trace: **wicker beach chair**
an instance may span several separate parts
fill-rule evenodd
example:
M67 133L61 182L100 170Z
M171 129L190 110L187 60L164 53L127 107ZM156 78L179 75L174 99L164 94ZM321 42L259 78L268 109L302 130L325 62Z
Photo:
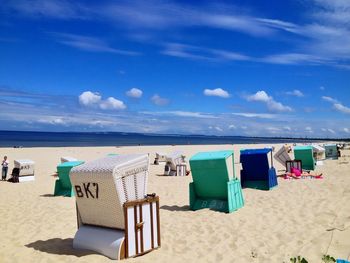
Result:
M316 162L313 155L313 147L308 145L309 146L295 146L294 149L294 156L296 160L301 160L302 162L302 169L305 170L315 170Z
M88 249L93 250L105 255L113 259L121 259L141 255L150 251L160 246L159 203L159 199L156 195L151 196L147 196L147 184L149 163L149 159L148 155L140 154L124 155L110 156L86 163L75 167L71 170L70 175L71 181L76 195L77 209L78 230L75 236L73 243L73 248Z
M186 174L186 164L185 157L181 151L176 151L166 156L166 162L164 170L164 175L177 176L185 176Z

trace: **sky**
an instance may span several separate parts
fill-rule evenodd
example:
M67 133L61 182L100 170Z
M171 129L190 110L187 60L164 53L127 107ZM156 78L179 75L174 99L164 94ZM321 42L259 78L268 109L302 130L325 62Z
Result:
M0 130L51 131L83 131L90 132L111 131L147 133L221 135L350 138L350 0L284 0L256 1L252 0L220 1L164 1L160 0L132 1L0 0Z

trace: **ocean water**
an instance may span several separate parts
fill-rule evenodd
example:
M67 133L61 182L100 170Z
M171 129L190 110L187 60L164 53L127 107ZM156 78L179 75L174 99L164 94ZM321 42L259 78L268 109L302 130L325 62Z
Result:
M277 143L301 143L314 142L318 140L275 138L228 136L212 136L190 135L164 135L146 134L107 132L86 133L80 132L40 132L18 131L0 131L0 147L50 147L54 146L58 147L69 146L124 146L147 145L185 145L192 144L196 145L205 144L243 144L264 143L268 144Z

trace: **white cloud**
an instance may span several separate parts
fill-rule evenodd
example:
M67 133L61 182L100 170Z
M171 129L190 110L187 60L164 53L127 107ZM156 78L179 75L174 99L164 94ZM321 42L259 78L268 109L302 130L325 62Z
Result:
M329 128L327 129L328 131L329 132L333 134L335 134L335 131L332 129Z
M328 130L325 128L321 128L322 131L325 132Z
M347 133L350 133L350 129L348 128L343 128L343 131Z
M346 114L350 114L350 108L346 106L345 106L337 100L331 97L326 96L322 96L322 99L331 103L333 103L333 108L338 111Z
M292 110L292 108L288 106L286 106L281 103L274 100L272 96L270 96L264 91L259 91L254 94L247 97L247 100L250 101L255 101L262 102L266 103L267 107L270 111L283 112L291 112Z
M96 92L86 91L79 95L79 103L84 106L89 107L95 107L99 106L101 109L106 110L116 110L125 109L126 105L121 101L112 97L107 98L106 100L102 100L102 96L98 93Z
M126 94L128 97L137 98L141 98L143 93L143 91L139 89L135 88L134 88L130 89L130 90L126 92Z
M335 109L341 112L346 114L350 114L350 108L345 106L340 103L336 103L333 105Z
M231 124L231 126L230 124L228 128L231 129L237 129L237 127L235 125Z
M198 112L178 111L164 111L158 112L146 111L142 111L139 113L150 115L151 115L170 116L168 115L183 117L199 118L208 119L217 118L217 117L211 114Z
M152 96L151 100L155 105L160 106L164 106L168 104L169 104L170 100L169 102L169 99L163 98L161 97L157 94L156 94Z
M292 130L291 127L287 126L284 126L283 129L287 131L291 131Z
M313 133L313 129L311 127L307 126L306 128L305 126L305 131L309 133Z
M137 52L125 50L117 49L110 46L109 44L102 40L95 37L91 37L72 34L53 32L55 33L51 33L56 39L59 43L76 48L82 50L92 52L100 52L111 53L120 55L135 56L140 54Z
M337 103L338 101L335 99L331 97L327 96L322 96L322 99L329 102L333 103Z
M211 130L215 130L219 132L223 132L223 129L218 126L209 126L208 128Z
M320 86L320 90L323 90L321 91L325 90L325 87L324 86Z
M290 95L299 97L303 97L304 95L300 90L294 89L296 90L286 92L287 95Z
M121 110L126 108L126 105L121 101L112 97L110 97L100 103L100 108L104 110Z
M209 96L215 96L225 98L229 98L230 96L230 94L226 91L220 88L216 88L218 89L206 89L203 91L204 95Z
M250 118L254 118L271 119L275 118L278 116L275 114L259 113L232 113L233 115L245 117Z
M86 91L79 95L79 102L81 105L88 106L95 105L97 104L101 101L101 97L98 93L89 91Z

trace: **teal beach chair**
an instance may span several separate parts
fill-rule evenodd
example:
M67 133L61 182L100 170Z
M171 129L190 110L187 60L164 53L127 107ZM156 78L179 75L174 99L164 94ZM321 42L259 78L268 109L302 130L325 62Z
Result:
M316 162L313 155L313 147L311 146L295 146L294 149L294 154L295 160L301 160L302 164L302 169L307 170L315 170L315 164Z
M228 212L230 213L244 206L244 203L240 181L235 177L234 170L234 164L233 151L218 151L216 152L200 152L191 157L190 164L193 181L189 186L190 204L190 210L197 210L207 208L223 212Z
M72 188L71 182L69 176L70 170L74 167L80 165L84 163L84 161L74 161L70 162L66 162L62 163L57 166L57 170L59 179L55 182L54 196L70 196L68 197L74 196L74 192Z

